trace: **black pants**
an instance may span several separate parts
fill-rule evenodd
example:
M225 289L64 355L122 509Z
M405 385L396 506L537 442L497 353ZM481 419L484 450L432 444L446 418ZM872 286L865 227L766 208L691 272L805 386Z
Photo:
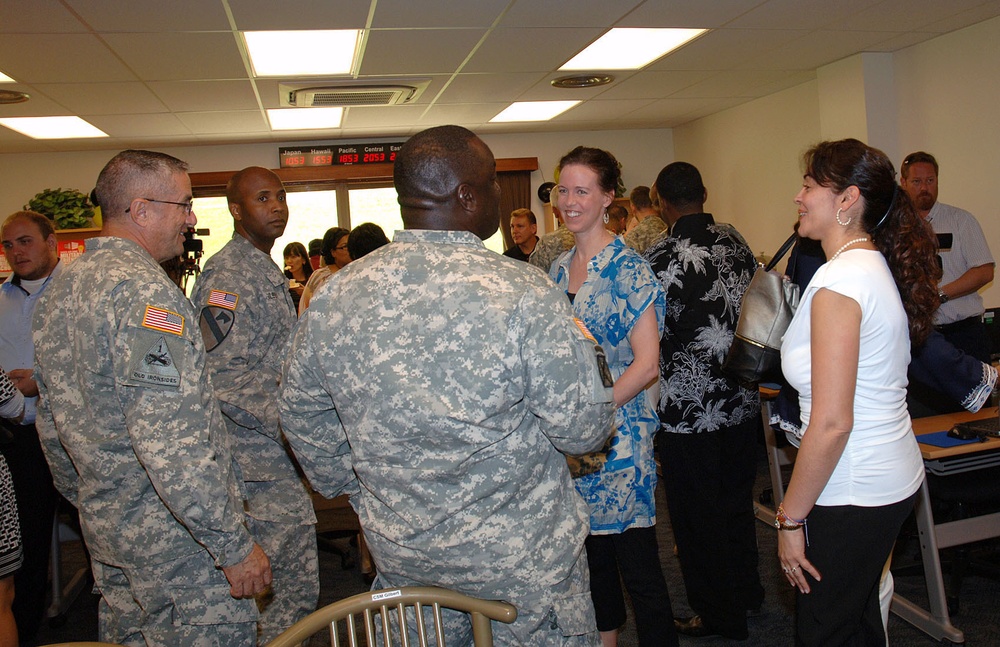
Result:
M884 647L886 639L879 606L879 584L881 573L904 520L912 510L916 498L915 494L900 502L882 507L837 506L815 506L807 517L809 543L806 549L806 557L820 572L822 580L818 582L805 572L811 590L809 594L796 593L796 644L803 646L844 646Z
M28 642L37 633L44 616L53 520L57 496L47 462L44 458L35 425L7 426L12 432L12 443L0 445L0 449L9 466L16 496L22 538L24 559L22 567L14 574L15 596L12 608L17 624L20 642Z
M586 547L591 579L591 591L599 631L609 631L617 629L626 622L626 609L621 584L623 580L631 599L635 615L638 639L640 647L666 646L677 647L678 639L674 625L670 598L660 562L655 527L630 529L620 534L587 536Z
M714 432L686 434L660 433L659 449L670 517L689 603L696 614L700 615L705 626L714 632L733 639L746 639L748 635L746 611L760 607L765 593L758 574L758 554L752 492L756 470L756 435L759 420L752 418L744 423Z

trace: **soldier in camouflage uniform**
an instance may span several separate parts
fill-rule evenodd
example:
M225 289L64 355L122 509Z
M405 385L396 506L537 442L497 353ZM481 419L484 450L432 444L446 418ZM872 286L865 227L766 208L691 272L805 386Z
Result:
M319 584L314 514L311 499L290 456L279 424L277 402L281 367L296 318L286 278L269 254L275 240L283 234L289 216L281 179L270 170L252 166L235 174L226 188L235 231L232 239L207 261L198 280L192 300L201 310L200 326L208 353L207 365L228 428L233 454L244 482L249 530L271 558L273 596L260 596L259 644L265 644L317 607Z
M164 154L126 150L112 159L100 174L96 189L104 220L101 237L89 240L86 253L53 280L38 306L35 319L36 374L40 393L37 426L58 490L79 509L84 539L90 552L96 587L101 592L99 639L129 645L221 645L239 647L254 644L257 612L251 597L270 585L269 560L245 527L239 483L234 472L227 431L206 370L204 346L190 302L157 264L182 254L183 232L197 222L191 210L191 190L185 163Z
M528 260L529 263L541 269L548 274L552 264L561 254L575 246L575 237L565 226L558 208L553 204L553 210L557 225L556 229L541 236Z
M630 200L633 216L639 221L624 236L624 242L641 255L656 241L667 235L667 224L660 218L657 207L652 206L655 195L655 187L637 186L630 192Z
M282 380L282 427L313 486L327 497L350 492L379 572L374 586L439 585L483 598L504 599L518 607L514 624L493 626L497 645L599 645L583 543L588 531L588 509L573 487L563 452L579 454L599 448L609 434L613 417L610 373L600 371L601 352L585 328L574 323L568 301L543 274L523 263L488 252L482 242L498 229L499 192L493 156L484 143L464 127L446 126L419 132L404 145L395 162L394 177L406 231L397 232L394 242L343 268L319 290L296 330ZM448 624L467 625L467 619L451 616Z

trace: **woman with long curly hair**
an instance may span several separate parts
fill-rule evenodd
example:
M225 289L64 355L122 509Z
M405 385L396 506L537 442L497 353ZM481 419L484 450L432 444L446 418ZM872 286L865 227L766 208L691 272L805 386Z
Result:
M884 153L853 139L820 143L806 153L804 183L796 197L801 235L819 241L827 258L805 290L782 344L782 368L787 381L799 391L802 421L799 451L790 483L774 524L779 528L778 554L786 578L797 590L796 637L801 645L855 644L884 646L886 639L878 598L880 574L904 519L909 514L925 472L906 406L907 369L911 343L918 346L932 330L932 316L938 306L936 248L932 234L916 213L906 193L897 187L893 166Z

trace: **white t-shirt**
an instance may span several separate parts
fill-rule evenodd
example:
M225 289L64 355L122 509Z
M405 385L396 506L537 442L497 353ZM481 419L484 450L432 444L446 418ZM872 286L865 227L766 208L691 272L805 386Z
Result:
M907 369L910 359L908 324L899 294L884 258L879 251L857 249L847 251L819 268L802 295L797 311L783 339L782 350L782 370L788 382L799 391L803 434L807 433L812 404L810 315L812 300L819 289L826 288L855 300L860 305L862 314L857 385L854 398L854 426L839 462L817 501L819 505L881 506L901 501L918 489L923 478L924 468L906 405Z

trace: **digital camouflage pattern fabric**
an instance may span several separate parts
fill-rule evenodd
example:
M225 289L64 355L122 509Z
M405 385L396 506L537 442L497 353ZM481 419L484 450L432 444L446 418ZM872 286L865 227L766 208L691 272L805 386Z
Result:
M309 494L297 472L279 425L277 401L281 370L296 317L285 276L269 255L253 246L247 239L238 234L206 262L191 299L200 312L199 324L208 350L207 365L229 432L232 451L243 480L247 514L255 520L249 527L271 561L273 579L270 599L257 599L261 610L259 643L264 644L316 608L319 594L318 566L314 525L316 520Z
M194 596L201 616L219 620L196 630L204 635L254 635L256 611L251 600L233 600L225 577L216 567L238 564L251 552L253 542L245 526L239 483L233 468L227 431L206 371L204 347L191 303L139 244L121 238L96 238L88 241L88 251L51 283L37 308L35 323L36 372L41 398L36 425L58 489L79 510L83 536L94 562L135 574L130 584L136 591L152 584L142 579L159 565L200 554L212 570L209 574L179 568L173 580L159 580L155 585L174 594L179 603ZM117 642L142 631L142 626L129 625L125 618L155 624L156 617L135 613L136 597L102 594L115 585L101 576L106 571L94 564L95 581L104 602L121 620L102 640ZM192 617L178 608L175 617ZM248 645L223 639L219 644Z
M441 585L483 598L508 600L519 608L514 626L496 626L498 644L542 644L556 634L563 644L590 644L597 639L583 545L588 529L588 509L575 491L562 452L580 454L601 447L609 432L614 409L609 381L602 379L594 343L574 324L566 297L537 269L488 251L476 236L468 232L409 230L396 233L394 242L343 268L318 291L296 331L282 381L282 424L299 461L314 487L327 497L350 492L379 572L379 582L391 587L414 583Z

